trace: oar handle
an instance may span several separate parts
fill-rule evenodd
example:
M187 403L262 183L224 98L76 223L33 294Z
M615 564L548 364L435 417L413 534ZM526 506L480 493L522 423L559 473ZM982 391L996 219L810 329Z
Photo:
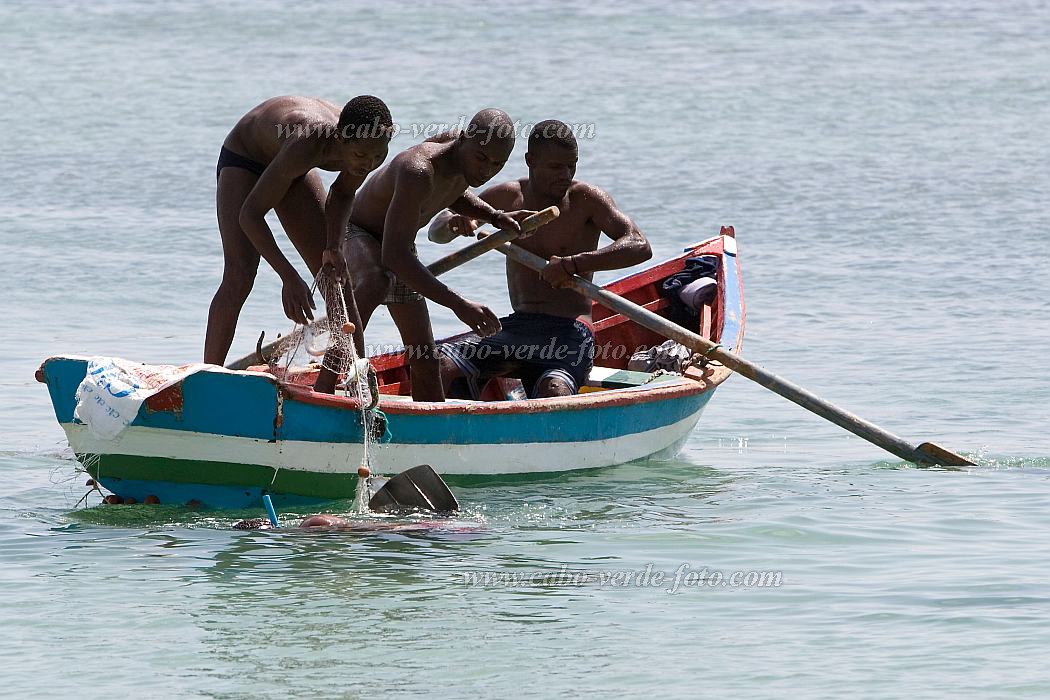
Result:
M480 256L490 250L519 236L519 232L506 229L490 234L479 231L479 240L463 248L428 265L428 269L434 276L439 276ZM252 365L266 363L266 359L277 350L283 339L276 340L266 345L261 345L262 335L260 336L255 353L244 356L227 364L225 368L233 370L243 370ZM521 232L530 232L558 218L560 211L557 206L550 206L522 220L521 225ZM327 320L326 316L320 315L310 324L316 327Z
M514 230L504 229L490 235L482 231L478 233L479 240L428 265L428 270L436 276L443 274L476 258L502 244L517 238L520 234ZM561 214L557 206L551 206L524 219L521 223L521 233L530 232L556 219Z
M934 464L950 466L973 466L965 457L928 442L916 447L899 437L821 398L801 387L724 349L719 345L665 318L587 280L574 275L569 283L574 289L590 299L629 318L639 325L675 341L720 363L783 397L905 460L922 464ZM547 260L512 243L506 243L495 249L510 258L536 271L540 271L548 264Z

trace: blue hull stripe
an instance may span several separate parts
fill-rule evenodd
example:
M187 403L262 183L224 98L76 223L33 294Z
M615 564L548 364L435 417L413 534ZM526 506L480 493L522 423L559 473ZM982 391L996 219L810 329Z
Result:
M340 443L361 443L360 415L357 411L284 400L282 424L275 429L277 391L271 380L259 376L206 372L188 376L183 386L184 406L179 413L149 411L144 405L133 424L137 426L261 439ZM392 442L403 444L495 444L572 442L606 439L646 431L672 424L702 409L712 392L643 403L612 405L553 412L490 414L389 414ZM48 363L46 371L59 422L72 422L75 390L87 370L84 360L58 359Z
M710 398L712 391L701 394L640 404L630 404L583 410L533 414L447 414L430 416L403 414L389 416L393 443L432 444L499 444L577 442L607 439L647 431L675 423L701 410Z

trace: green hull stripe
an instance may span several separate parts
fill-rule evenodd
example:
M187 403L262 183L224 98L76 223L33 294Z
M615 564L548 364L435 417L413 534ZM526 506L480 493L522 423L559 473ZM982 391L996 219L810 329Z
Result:
M220 462L176 459L113 454L100 456L77 455L94 479L114 478L234 487L260 488L272 493L292 494L321 499L333 499L354 498L357 479L356 473L340 474L309 472L281 469L274 478L275 469L267 466Z

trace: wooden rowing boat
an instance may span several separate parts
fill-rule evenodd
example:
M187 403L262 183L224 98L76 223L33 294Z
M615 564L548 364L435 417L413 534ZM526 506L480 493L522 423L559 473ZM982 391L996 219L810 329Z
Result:
M357 399L312 392L312 371L277 375L262 367L240 372L209 366L146 400L128 427L112 439L100 439L74 417L77 389L84 377L90 357L58 356L47 359L37 372L38 380L47 384L57 417L77 458L99 483L121 497L142 501L150 494L169 504L195 500L218 507L258 506L264 493L283 503L352 498L363 448L362 414ZM695 364L681 373L627 372L627 360L635 350L660 344L665 339L598 304L592 306L592 317L599 357L587 383L577 396L545 399L414 403L409 398L411 377L402 351L370 358L378 374L388 431L382 442L370 447L373 472L393 474L416 464L429 463L443 476L518 474L597 468L643 459L671 458L690 435L715 390L731 373L719 364ZM669 314L669 302L659 294L662 281L683 269L687 258L710 254L719 258L716 297L701 309L693 330L738 354L743 340L745 313L735 237L725 230L720 235L686 249L681 255L610 283L605 288L663 316Z

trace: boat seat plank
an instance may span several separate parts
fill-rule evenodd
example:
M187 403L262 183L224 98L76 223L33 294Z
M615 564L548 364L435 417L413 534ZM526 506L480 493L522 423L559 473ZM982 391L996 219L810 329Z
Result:
M630 321L627 317L617 313L600 319L593 322L593 328L594 332L598 332L619 324ZM641 305L649 311L657 313L669 307L671 302L667 299L662 297Z
M588 387L610 389L635 387L643 385L652 381L654 377L652 373L632 371L606 367L596 366L592 369L584 386Z

